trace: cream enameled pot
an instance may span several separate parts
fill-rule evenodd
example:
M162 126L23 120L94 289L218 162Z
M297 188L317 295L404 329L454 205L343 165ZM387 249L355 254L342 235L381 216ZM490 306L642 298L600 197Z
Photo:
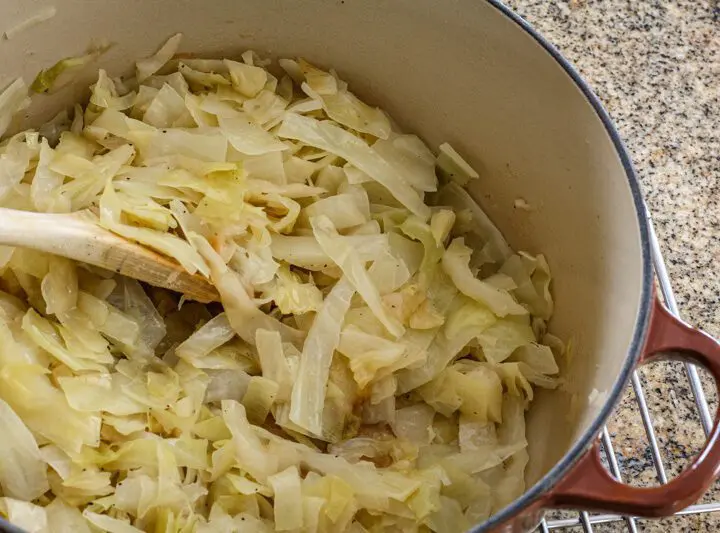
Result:
M0 5L0 31L12 28L54 7L56 15L0 41L0 86L21 74L29 83L39 71L64 57L81 54L91 42L109 41L115 45L95 65L55 94L35 98L25 124L38 125L84 95L100 66L116 76L131 71L134 59L150 54L169 34L184 32L182 51L202 56L232 56L250 48L270 56L304 56L315 63L336 68L361 97L386 109L405 130L420 134L432 147L448 140L482 174L470 191L516 248L546 254L553 270L556 311L550 328L561 338L573 338L575 358L568 372L568 390L541 391L527 418L531 458L527 473L528 492L473 531L525 531L537 524L545 508L576 507L647 516L665 516L695 501L716 477L720 460L717 424L705 449L686 472L662 488L639 489L616 483L599 463L597 436L636 367L664 352L705 365L716 377L720 376L720 346L712 339L676 320L655 300L646 216L637 179L617 132L595 96L569 64L527 24L495 0L111 0L100 2L81 0L4 0ZM528 211L512 209L519 197L532 207Z

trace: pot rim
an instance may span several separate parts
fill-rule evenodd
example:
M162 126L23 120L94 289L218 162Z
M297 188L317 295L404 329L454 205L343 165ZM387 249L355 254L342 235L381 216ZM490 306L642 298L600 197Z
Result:
M626 148L613 122L597 96L575 68L552 44L524 19L499 0L484 0L487 2L531 37L558 63L581 91L603 124L613 144L624 169L633 200L637 217L641 242L642 278L641 300L633 335L624 364L599 414L568 452L538 481L520 497L485 521L473 527L470 533L482 533L511 519L531 504L538 501L556 485L591 447L619 400L640 358L646 339L652 307L652 294L653 272L649 238L649 221L638 178Z

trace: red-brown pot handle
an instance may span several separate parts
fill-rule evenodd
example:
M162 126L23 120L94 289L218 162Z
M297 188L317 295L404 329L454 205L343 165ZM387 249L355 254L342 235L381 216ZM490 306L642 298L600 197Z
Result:
M607 471L601 462L599 442L583 457L552 491L548 498L547 506L559 508L579 508L628 515L655 517L669 516L697 501L720 474L720 419L716 413L714 426L703 449L686 470L667 484L658 487L646 488L633 487L617 481ZM720 386L720 344L705 333L689 326L673 315L656 299L645 349L640 362L645 363L663 356L696 363L708 369L715 379L716 386Z

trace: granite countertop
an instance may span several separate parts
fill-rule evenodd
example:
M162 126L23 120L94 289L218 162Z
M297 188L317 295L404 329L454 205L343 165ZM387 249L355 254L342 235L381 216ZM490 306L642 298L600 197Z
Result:
M655 226L683 318L720 338L720 6L717 0L506 0L507 4L530 22L574 64L596 92L614 120L633 158ZM656 363L641 370L641 378L660 443L662 457L669 477L676 476L704 443L704 436L681 363ZM658 484L649 448L632 390L628 390L609 427L624 479L639 485ZM720 512L638 522L639 531L666 533L720 531ZM713 414L718 402L714 385L703 375ZM594 531L607 532L629 531L622 523L594 526ZM702 502L720 502L720 485L714 486Z

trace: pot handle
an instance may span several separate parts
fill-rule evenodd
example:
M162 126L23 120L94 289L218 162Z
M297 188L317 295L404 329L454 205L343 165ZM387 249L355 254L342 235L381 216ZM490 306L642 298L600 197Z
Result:
M581 458L568 475L561 480L548 497L547 506L558 508L576 508L645 517L661 517L671 515L697 501L720 474L720 417L716 414L714 425L705 446L689 467L669 483L658 487L644 488L633 487L617 481L607 471L601 462L599 441ZM646 345L640 361L641 364L660 358L664 352L678 352L665 354L665 358L678 359L702 365L713 375L716 384L720 389L720 343L703 332L689 326L673 315L656 298Z

